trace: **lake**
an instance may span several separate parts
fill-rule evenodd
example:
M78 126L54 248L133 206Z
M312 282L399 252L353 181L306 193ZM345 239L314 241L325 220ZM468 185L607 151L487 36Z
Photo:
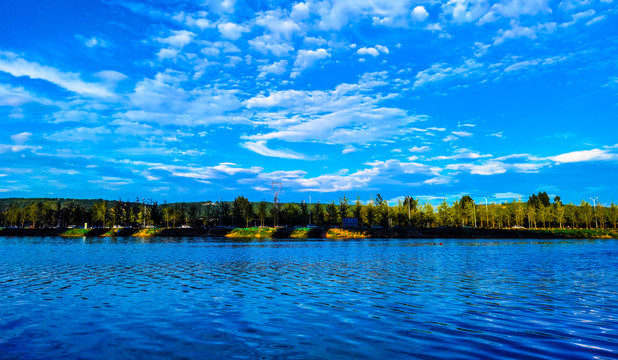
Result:
M176 238L128 239L0 238L0 358L38 359L76 357L92 359L133 358L307 359L492 358L618 358L618 240L467 240L455 239L295 240L260 240L242 241L208 238Z

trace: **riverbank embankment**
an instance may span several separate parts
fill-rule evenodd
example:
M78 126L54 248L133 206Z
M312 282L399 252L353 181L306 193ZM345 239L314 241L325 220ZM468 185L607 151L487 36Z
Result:
M38 229L26 228L6 228L0 229L0 236L49 236L72 237L214 237L241 238L328 238L339 239L362 238L500 238L508 239L527 238L594 239L618 239L618 229L492 229L457 227L412 229L408 228L357 228L287 227L221 228L98 228L84 229L42 228Z

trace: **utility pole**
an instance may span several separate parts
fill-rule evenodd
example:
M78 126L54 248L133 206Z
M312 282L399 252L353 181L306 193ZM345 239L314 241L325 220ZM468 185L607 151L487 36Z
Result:
M279 198L279 194L281 190L282 186L282 183L273 181L271 185L271 189L274 195L273 203L274 209L275 207L274 222L274 226L277 227L278 223L278 217L280 209L278 208Z

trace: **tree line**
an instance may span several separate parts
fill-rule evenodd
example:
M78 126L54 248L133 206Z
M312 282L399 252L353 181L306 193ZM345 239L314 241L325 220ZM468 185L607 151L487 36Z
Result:
M306 203L252 202L241 195L231 201L160 204L151 201L147 203L143 200L126 201L43 199L34 200L16 199L0 202L0 223L5 227L83 227L86 223L90 227L145 227L214 226L239 227L262 226L302 226L313 225L325 227L342 226L343 218L357 218L359 226L370 227L406 227L419 228L442 227L517 228L616 228L618 221L618 206L612 202L608 207L596 202L591 204L584 200L577 204L564 204L558 195L551 201L546 192L530 195L526 202L519 199L503 203L476 203L470 196L465 195L450 204L445 200L435 207L428 201L421 203L419 199L407 196L396 202L384 200L380 195L365 204L358 197L354 202L344 196L336 202L310 204Z

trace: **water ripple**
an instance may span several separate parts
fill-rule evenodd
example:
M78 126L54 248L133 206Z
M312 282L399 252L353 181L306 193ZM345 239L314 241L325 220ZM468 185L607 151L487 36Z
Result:
M524 240L437 240L443 247L421 240L378 240L326 241L318 240L238 241L197 238L114 239L0 238L0 358L193 358L197 357L245 359L411 358L428 359L457 358L616 358L618 318L618 242L613 240L578 241Z

